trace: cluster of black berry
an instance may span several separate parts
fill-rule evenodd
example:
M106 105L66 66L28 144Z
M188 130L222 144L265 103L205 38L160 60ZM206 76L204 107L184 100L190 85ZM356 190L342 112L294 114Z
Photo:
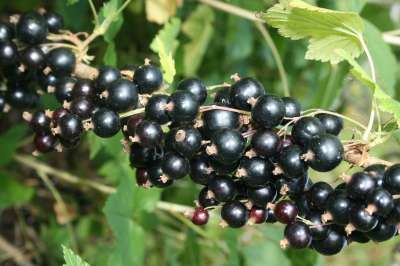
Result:
M107 66L96 69L96 75L88 79L77 78L76 68L81 59L75 55L75 50L66 44L53 42L48 36L62 32L63 20L58 14L30 12L16 18L14 24L0 23L0 61L7 88L5 95L0 94L0 110L4 111L8 106L25 109L33 107L38 102L38 95L32 84L39 84L43 92L53 93L62 107L52 111L23 112L23 116L36 134L34 141L36 152L41 153L75 147L79 142L85 130L91 130L101 138L114 137L121 129L125 137L123 143L130 156L130 165L136 169L137 183L142 186L164 188L189 175L193 182L203 186L198 196L197 207L191 217L194 224L203 225L207 223L210 209L220 209L223 225L238 228L248 224L274 223L278 221L286 225L285 238L281 243L283 247L304 248L311 247L325 255L337 254L348 242L385 241L397 233L396 224L400 222L400 202L394 199L400 191L400 166L395 165L385 171L384 165L374 165L361 172L345 178L345 182L333 189L328 183L320 182L313 184L308 174L309 168L321 172L331 171L340 164L344 156L344 148L337 136L343 128L343 121L339 116L329 112L302 113L300 104L292 97L281 98L267 93L262 84L255 79L234 77L233 85L224 84L213 96L201 80L194 78L182 80L171 94L163 92L163 77L161 71L147 62L140 67L129 67L122 70Z

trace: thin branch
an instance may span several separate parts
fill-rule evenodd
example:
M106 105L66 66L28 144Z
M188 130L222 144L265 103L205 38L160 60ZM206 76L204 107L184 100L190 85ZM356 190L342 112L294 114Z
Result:
M95 24L95 26L98 26L99 25L99 21L98 14L96 10L95 6L93 2L93 0L88 0L90 7L94 18Z
M264 38L267 44L271 50L272 54L277 65L278 69L283 85L284 92L284 96L290 96L290 92L288 82L287 75L285 70L280 56L276 46L271 37L268 31L263 25L261 22L255 22L255 24L257 28L260 32Z
M14 246L1 236L0 237L0 250L4 251L6 253L13 259L15 263L21 266L33 266L32 262L16 247Z

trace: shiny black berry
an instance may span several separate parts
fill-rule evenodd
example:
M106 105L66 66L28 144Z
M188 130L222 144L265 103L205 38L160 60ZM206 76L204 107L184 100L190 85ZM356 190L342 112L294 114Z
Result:
M366 233L355 230L356 231L352 231L347 237L348 239L348 243L351 244L352 242L361 243L367 243L371 240L366 236Z
M12 42L11 41L9 42L0 43L0 65L4 65L3 66L7 65L11 65L17 63L19 55L18 52L16 45Z
M202 207L197 207L192 215L191 220L195 225L203 225L207 224L209 218L209 214L207 210Z
M272 184L268 184L266 185L261 187L253 188L247 188L247 196L250 201L255 205L259 207L266 207L268 203L273 203L277 196L277 191L274 185Z
M67 109L63 108L59 108L55 110L52 113L52 114L51 118L54 125L57 125L59 119L65 115L69 113L69 111Z
M349 213L351 206L351 202L344 192L338 192L334 191L328 198L326 204L326 213L322 216L325 222L333 221L335 223L339 225L347 225L349 222Z
M161 160L163 156L163 150L160 148L150 148L144 147L138 143L133 143L130 147L130 153L129 157L130 161L130 164L132 167L139 168L151 166L153 162Z
M382 187L384 183L384 178L386 166L381 164L373 164L364 169L365 173L366 172L375 179L376 183L376 184L378 187Z
M312 243L312 247L319 253L326 256L329 256L337 254L344 248L347 242L345 234L342 229L337 227L333 227L328 234L327 237L321 240L313 240Z
M160 124L164 124L170 121L170 119L166 110L166 105L168 104L169 100L169 96L165 95L152 95L145 107L145 115L146 119L153 121L154 121Z
M333 190L333 189L328 183L324 182L321 181L314 184L311 188L308 193L310 202L312 207L313 208L317 210L324 210L326 207L327 201L330 194Z
M380 220L377 225L374 229L370 231L365 233L368 238L375 242L383 242L388 240L392 238L396 235L397 231L397 229L396 225L390 224L388 223L384 220Z
M349 181L347 182L346 189L348 196L353 199L361 199L359 200L365 199L373 192L376 186L375 180L370 176L366 173L362 172L357 172L351 176Z
M174 179L165 179L163 178L164 174L162 170L162 164L160 160L156 161L155 161L149 166L148 171L149 180L153 186L160 188L165 188L172 185L174 181L172 180Z
M307 146L313 138L320 135L325 133L325 129L322 124L317 118L313 117L303 117L294 124L292 131L292 136L297 144L299 144L303 146Z
M125 136L125 137L134 136L136 133L136 129L137 127L144 119L142 114L138 114L130 117L126 120L125 118L123 121L124 125L123 132Z
M57 48L52 50L48 53L46 60L47 64L47 65L52 71L55 75L62 76L70 75L74 70L75 69L76 59L75 55L70 49L64 48Z
M318 212L313 212L308 214L306 218L313 224L309 227L311 235L313 240L321 240L327 237L328 234L330 230L330 226L322 222L320 213Z
M6 106L7 104L5 96L3 93L0 93L0 113L3 112L7 111L6 110Z
M220 203L214 198L216 197L210 197L209 192L208 194L209 190L208 187L204 187L199 193L198 197L198 201L200 205L201 206L205 208L215 206L216 206Z
M211 166L217 174L221 174L224 175L228 174L229 175L235 172L239 166L239 161L238 161L231 163L222 163L218 161L213 157L209 157L210 159L210 164Z
M192 181L198 184L207 185L209 181L213 174L213 170L210 164L208 157L203 155L197 155L190 160L190 177Z
M338 136L341 131L342 131L343 127L343 119L339 117L334 115L321 113L322 114L318 114L315 116L319 119L323 126L326 132L327 133Z
M161 126L155 122L150 121L146 120L143 120L142 122L137 125L135 137L137 137L139 142L144 146L147 147L155 147L161 144L164 138L164 135Z
M393 194L400 194L400 164L395 164L387 169L384 176L384 187Z
M32 116L28 118L30 127L31 127L34 132L39 133L49 132L51 123L51 119L46 115L44 111L37 111L31 115ZM30 115L28 113L24 113L24 115L26 114Z
M266 128L273 128L281 123L284 117L285 113L285 107L283 101L278 97L271 95L263 95L257 99L257 101L253 107L251 113L252 120L259 126Z
M312 139L309 143L307 157L309 154L309 158L306 158L307 164L312 168L317 171L322 172L327 172L332 170L338 166L341 162L343 158L344 153L344 149L342 144L340 140L336 136L329 134L324 134Z
M379 189L376 189L368 196L367 201L368 205L368 209L370 212L380 216L386 217L392 210L394 207L394 203L393 196L386 190L381 188L377 188Z
M207 153L215 158L219 162L224 164L228 164L233 163L239 160L242 156L244 152L245 146L245 141L242 135L238 132L234 130L227 129L223 129L216 132L212 135L211 140L211 144L207 148Z
M170 131L167 136L166 145L174 150L183 156L187 158L191 158L198 152L201 147L202 143L202 137L200 133L197 129L193 127L188 126L186 127L181 127L175 128Z
M258 81L252 78L243 78L238 81L232 85L230 93L230 100L233 106L239 109L247 110L251 110L251 105L249 102L250 99L256 99L261 96L265 94L265 90L262 84Z
M38 44L44 42L47 36L48 32L48 27L45 18L37 12L27 12L21 16L17 24L16 31L18 39L23 42L27 44L33 45Z
M225 203L222 208L221 211L221 216L224 221L231 227L234 228L238 228L244 226L247 222L249 217L247 208L240 202L238 201L230 201L232 202Z
M274 167L268 160L260 157L246 158L246 157L241 159L239 168L236 172L236 176L240 178L247 186L252 187L256 187L266 185L272 178L272 171Z
M191 92L177 91L171 95L170 100L168 104L168 111L169 115L173 121L178 123L191 122L196 118L199 108L199 103Z
M176 180L176 179L180 179L184 177L189 174L190 169L190 165L188 160L184 157L174 152L170 152L166 154L165 154L163 159L162 160L162 168L163 172L168 178Z
M230 90L226 89L219 89L215 95L214 99L214 103L221 106L225 106L229 107L233 105L232 104L230 96Z
M64 21L62 16L57 13L53 12L46 12L46 14L44 15L48 28L49 31L53 33L57 33L64 28Z
M21 60L23 64L27 67L34 68L42 68L45 62L45 55L41 48L37 46L32 46L22 51L21 56Z
M312 239L310 230L308 226L302 222L298 221L300 222L295 222L287 225L284 231L285 240L284 240L280 243L286 246L286 242L291 248L297 249L301 249L306 248L311 244Z
M57 140L55 136L51 134L36 134L34 138L34 145L36 150L41 153L47 153L53 151Z
M18 85L18 86L11 88L7 90L5 95L7 103L13 107L19 109L29 109L37 106L39 102L39 97L36 93L32 92L31 93L28 89Z
M289 224L295 221L296 218L298 214L298 210L295 204L292 202L288 200L282 200L276 204L274 211L275 216L278 221L284 224Z
M55 89L55 95L58 102L62 104L66 101L68 102L72 100L72 91L75 85L76 81L76 79L69 77L63 77L57 81Z
M278 162L279 166L287 176L293 177L302 175L307 171L307 167L305 162L302 159L303 150L297 145L292 145L282 149L278 157Z
M283 97L282 99L284 106L284 116L286 121L289 121L288 118L292 118L299 117L301 114L301 105L297 100L292 97Z
M103 66L103 67L99 69L99 73L97 78L96 81L96 87L99 93L100 92L101 92L109 88L109 87L113 82L118 80L121 78L121 74L119 70L113 67L109 66Z
M277 154L279 150L280 141L279 137L276 132L273 131L268 129L265 129L261 130L257 130L257 131L252 137L251 142L251 146L253 150L258 156L267 157L271 157L277 155Z
M184 80L183 80L178 84L177 89L178 90L186 91L191 93L193 94L200 105L204 103L207 97L207 89L204 83L200 80L196 78L189 78Z
M107 106L111 109L117 112L136 108L138 104L138 91L136 85L132 82L128 80L124 79L119 79L121 80L114 81L109 87L107 91L106 102Z
M71 94L74 99L78 98L83 97L90 99L95 97L96 93L94 85L92 81L88 79L78 79L75 84Z
M221 129L238 129L240 126L239 114L235 112L232 112L224 110L212 110L203 113L203 131L206 137L210 137L212 134Z
M92 114L94 107L93 103L91 100L84 97L80 97L80 98L73 99L68 105L69 105L69 109L71 113L78 115L80 118L84 119L88 119Z
M388 215L387 218L387 222L389 222L391 224L396 224L400 223L400 199L395 199L394 202L394 206L391 211Z
M92 116L91 120L93 124L93 130L96 135L103 138L107 138L111 137L115 135L119 132L121 126L120 121L118 114L111 110L105 108L101 108L95 112Z
M134 73L134 81L137 85L139 90L139 93L144 94L150 94L159 89L161 86L163 82L163 77L161 72L160 69L154 66L150 65L144 65L137 68Z
M14 26L8 23L0 22L0 42L5 42L10 41L14 38L15 34Z
M373 230L376 226L378 224L378 220L375 216L370 214L363 206L354 206L350 209L349 216L349 221L354 228L359 231L363 232L367 232Z
M237 189L235 183L230 176L217 176L213 178L209 181L208 189L213 193L213 194L216 200L220 202L226 202L234 199L237 194Z
M83 131L82 120L77 116L73 114L67 114L63 116L56 122L58 123L59 131L60 136L64 139L73 139L80 138L83 133Z

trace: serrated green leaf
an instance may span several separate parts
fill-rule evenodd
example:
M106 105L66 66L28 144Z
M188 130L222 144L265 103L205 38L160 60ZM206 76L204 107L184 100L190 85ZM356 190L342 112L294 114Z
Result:
M189 17L182 26L182 31L187 35L190 40L190 42L184 45L184 57L183 61L184 71L185 75L190 76L195 75L197 71L200 66L209 43L211 39L214 32L213 24L214 20L214 14L213 10L209 7L203 5L199 5L193 13Z
M176 74L175 63L173 56L174 53L179 44L177 37L179 33L181 24L180 20L177 18L172 18L158 33L151 43L150 47L153 51L158 53L160 60L161 67L163 71L164 80L168 83L172 83L175 75Z
M112 42L116 35L119 31L123 23L123 17L122 13L118 13L119 9L123 3L123 0L111 0L107 2L106 2L100 10L99 15L99 25L103 25L107 24L109 19L114 18L114 19L108 27L107 31L106 32L103 36L106 41L108 42Z
M306 54L306 59L317 60L334 64L338 63L344 59L333 52L337 49L346 49L347 53L353 58L357 57L364 51L360 41L364 28L363 22L361 18L357 13L337 11L316 7L299 0L286 0L275 5L266 12L263 17L270 25L278 29L279 33L285 37L295 40L309 38L309 45Z
M9 163L12 159L17 149L19 141L23 138L27 131L27 126L23 124L22 124L14 126L0 136L0 152L1 150L2 154L0 157L0 166Z
M12 177L5 173L0 172L0 209L6 208L12 206L22 204L29 202L32 198L35 192L33 188L22 184Z
M90 266L90 265L77 255L70 249L62 245L63 253L65 262L64 266Z

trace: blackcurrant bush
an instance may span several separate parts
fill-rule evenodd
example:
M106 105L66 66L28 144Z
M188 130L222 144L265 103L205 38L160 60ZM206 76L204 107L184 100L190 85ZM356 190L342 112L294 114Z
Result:
M67 114L63 116L57 121L60 136L64 139L73 139L80 138L83 132L82 120L77 116L73 114Z
M338 166L341 162L343 158L344 151L343 146L339 139L335 136L330 134L324 134L313 139L309 142L308 151L306 155L306 160L308 165L313 169L317 171L323 172L327 172L332 170Z
M304 174L307 170L307 166L305 162L302 160L302 156L303 152L299 145L292 145L282 149L282 150L277 158L279 166L287 176L291 177L300 176Z
M283 97L282 99L284 106L284 112L285 122L290 121L286 119L288 118L292 118L299 117L301 114L301 105L295 98L291 97Z
M13 25L12 25L8 23L0 22L0 42L5 42L10 41L14 38L15 32Z
M139 93L144 94L150 94L159 89L161 86L163 82L163 77L161 72L160 69L154 66L150 65L144 65L137 68L134 73L134 81L137 85L139 90Z
M397 232L397 228L396 225L389 224L384 221L385 220L380 220L377 225L374 229L370 231L365 233L368 238L375 242L383 242L388 240L395 236Z
M58 48L51 50L48 54L46 60L48 66L52 71L55 75L62 76L70 75L74 70L75 69L76 59L75 55L70 49L64 48Z
M304 146L307 146L310 141L317 136L318 136L325 133L325 129L322 124L317 118L313 117L304 117L300 119L294 124L294 125L292 129L292 136L297 144Z
M213 174L213 169L210 165L210 163L208 157L203 155L197 155L191 159L190 162L190 177L192 181L198 184L207 185L209 181Z
M385 165L379 164L373 164L364 169L364 171L374 178L378 187L382 187L384 183L384 179L385 171L386 168Z
M130 109L135 109L138 104L138 91L136 85L132 82L128 80L124 79L119 79L121 80L114 81L109 87L107 91L106 103L109 108L115 111L124 111Z
M242 156L244 152L245 146L245 141L242 135L238 132L234 130L227 129L223 129L214 133L211 138L211 145L207 146L207 153L215 158L219 162L225 164L233 163L239 160Z
M273 128L281 123L284 117L285 113L285 107L283 101L278 97L271 95L263 95L258 98L255 104L252 109L251 114L252 120L258 125L265 128Z
M77 115L81 118L84 119L89 119L92 114L94 107L93 103L91 100L84 97L82 97L74 99L68 104L70 112Z
M203 225L207 224L209 218L209 214L207 210L202 207L197 207L192 215L191 220L195 225Z
M274 211L275 216L278 221L284 224L289 224L295 221L296 218L298 214L298 210L295 204L292 202L288 200L282 200L276 204Z
M90 99L94 98L96 94L96 91L94 85L92 81L88 79L79 79L76 81L71 94L74 99L78 98L83 97Z
M39 69L43 67L45 60L45 55L41 48L36 46L32 46L22 51L21 56L21 60L24 65L31 68L37 68Z
M145 115L146 119L157 122L157 123L162 124L168 123L170 119L166 110L166 105L167 105L169 101L169 97L166 95L152 95L149 100L145 107Z
M159 145L163 142L164 136L161 126L155 122L150 121L146 120L144 120L137 125L135 137L143 146L148 147L155 147Z
M344 192L338 192L334 191L336 192L331 193L327 200L326 205L326 212L322 217L325 222L331 221L331 220L335 223L339 225L343 225L343 226L349 223L349 213L351 206L351 202Z
M230 201L232 202L225 203L222 208L221 211L221 216L222 218L230 227L235 228L239 228L243 226L247 223L249 215L247 209L241 202L237 201Z
M323 255L328 256L337 254L346 246L347 242L347 240L345 234L341 228L333 227L329 232L326 238L325 238L321 240L313 240L312 243L312 247L319 253Z
M0 65L4 65L2 66L16 64L18 60L19 55L18 52L16 45L14 43L10 41L11 42L7 42L1 43L0 41ZM7 75L8 77L10 76L8 75Z
M209 193L209 191L208 187L204 187L200 192L198 197L198 201L200 205L200 206L204 207L204 208L217 206L219 203L214 197L210 197L208 191Z
M240 165L236 173L236 176L242 179L245 184L250 187L256 187L266 185L272 178L273 165L267 160L260 157L255 157L251 158L241 158Z
M164 155L164 156L162 160L162 170L165 176L169 178L174 180L183 178L184 177L189 174L190 169L190 165L188 160L184 157L174 152L169 152Z
M62 104L66 101L69 102L72 100L72 91L75 85L76 81L76 79L69 77L63 77L57 81L55 89L55 95L58 102Z
M177 89L178 90L186 91L191 93L193 94L200 105L204 103L207 97L207 89L203 82L200 80L196 78L189 78L184 80L183 80L178 84Z
M183 156L187 158L191 158L198 152L201 147L202 143L202 137L200 132L196 128L189 126L185 126L187 127L182 127L174 128L168 133L166 141L166 145L174 150Z
M34 138L34 145L36 150L41 153L47 153L53 151L55 147L56 141L57 140L55 136L51 134L47 134L39 133L40 134L36 134Z
M253 188L247 188L247 196L250 201L256 206L261 207L266 207L268 203L273 203L275 200L277 196L277 191L274 185L272 184L268 184L266 185L261 187Z
M316 115L316 118L318 118L322 124L327 134L328 133L334 135L339 135L343 128L343 119L337 116L330 114L321 113Z
M219 130L224 129L239 129L240 126L239 115L238 113L228 111L224 110L212 110L203 113L202 122L203 120L203 131L206 137L211 137L212 134Z
M375 180L370 176L366 173L362 172L358 172L354 174L353 174L348 181L346 186L346 190L349 197L353 199L358 199L362 200L367 198L374 190L376 186Z
M324 182L321 181L314 184L311 188L308 193L309 198L312 208L322 211L326 208L328 198L333 189L328 183Z
M156 161L155 161L149 166L148 171L149 179L152 185L159 188L164 188L168 187L172 185L174 181L171 179L165 179L163 178L164 174L162 170L162 164L160 160Z
M181 91L177 91L171 95L170 100L168 104L168 111L169 115L173 121L178 123L191 122L196 118L199 108L199 104L195 97L192 93L188 92Z
M250 99L256 99L261 96L265 94L265 90L262 84L258 81L252 78L243 78L238 81L232 85L230 93L230 100L233 106L239 109L247 110L251 110L251 105L249 102Z
M137 168L144 168L150 166L153 162L161 160L163 156L163 150L160 148L150 148L144 147L138 143L133 143L130 147L130 155L129 157L131 166Z
M99 69L99 73L97 78L96 81L96 89L97 87L99 93L109 88L109 87L113 82L118 80L121 78L121 74L119 70L113 67L109 66L103 66L103 67Z
M266 157L271 157L277 155L279 149L280 141L279 137L276 132L273 131L268 129L264 129L260 130L257 130L255 134L252 136L251 143L252 150L259 156Z
M252 207L249 213L249 222L255 224L260 224L265 222L267 218L268 212L265 208L256 207Z
M57 33L64 28L64 21L62 16L57 13L53 12L46 12L44 16L48 27L48 30L53 33Z
M395 164L387 169L384 176L384 187L393 194L400 194L400 164Z
M226 202L234 199L237 194L237 189L235 183L230 176L216 176L209 181L208 187L217 201L222 202Z
M118 115L118 114L111 110L105 108L101 108L95 112L91 117L91 121L93 125L93 130L96 135L103 138L108 138L113 136L116 135L119 131L121 127L120 119Z
M284 231L284 233L285 239L281 241L281 245L284 249L288 246L295 249L303 249L308 247L311 243L312 239L310 230L308 226L302 222L298 221L287 225Z
M394 207L394 203L393 196L386 190L381 188L377 188L379 189L375 189L368 197L367 200L368 206L367 208L370 213L373 213L380 216L386 217L391 211Z
M349 221L352 226L357 230L363 232L367 232L372 230L376 227L378 223L378 219L373 215L369 214L367 210L365 210L365 207L358 205L354 205L356 206L351 207L349 214Z
M16 31L18 39L23 42L27 44L33 45L38 44L44 42L47 36L48 32L48 27L45 18L37 12L27 12L20 17L16 27Z

